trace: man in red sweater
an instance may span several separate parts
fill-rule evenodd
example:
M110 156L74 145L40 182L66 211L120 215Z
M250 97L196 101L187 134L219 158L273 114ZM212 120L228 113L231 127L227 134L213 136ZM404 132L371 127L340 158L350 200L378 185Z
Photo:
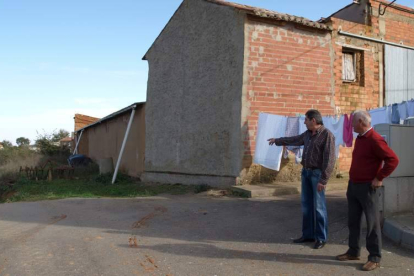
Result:
M382 241L381 236L380 219L378 207L379 195L378 188L382 186L383 179L390 175L398 165L399 161L397 156L388 146L386 142L371 126L371 118L369 113L365 111L358 111L354 113L353 122L353 130L359 134L356 140L352 156L352 161L350 171L350 178L347 191L348 209L349 247L348 251L344 254L337 256L337 259L341 261L354 260L359 260L360 252L360 243L361 221L362 213L365 213L367 224L367 228L366 247L369 252L368 261L361 269L368 271L373 270L380 267Z

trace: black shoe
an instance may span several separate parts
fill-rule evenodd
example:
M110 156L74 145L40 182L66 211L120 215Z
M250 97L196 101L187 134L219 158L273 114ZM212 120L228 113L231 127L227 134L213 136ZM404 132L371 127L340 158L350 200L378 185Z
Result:
M312 239L310 239L304 238L303 236L297 239L294 239L293 242L296 243L302 243L309 242L313 242L316 240Z
M314 247L314 249L320 249L324 247L326 243L327 242L321 241L316 241Z

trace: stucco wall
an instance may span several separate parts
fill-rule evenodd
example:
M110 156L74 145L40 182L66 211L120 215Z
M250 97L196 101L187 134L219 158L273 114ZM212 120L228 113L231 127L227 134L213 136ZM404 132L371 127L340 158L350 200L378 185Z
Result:
M123 114L97 125L91 127L84 130L79 145L79 153L86 155L96 161L105 158L113 158L114 169L116 164L130 117L131 112L127 112ZM144 167L145 133L145 107L142 105L137 107L124 152L120 166L119 171L135 177L140 176L143 171Z
M151 176L151 181L157 181L157 172L164 183L165 176L160 174L174 173L176 182L181 182L177 175L193 175L217 177L217 176L235 178L240 171L241 161L240 157L241 147L240 127L243 62L244 33L243 29L244 17L234 9L199 0L185 0L145 56L149 63L149 73L146 110L146 148L145 171ZM197 181L196 177L189 180L187 176L182 182L190 183Z

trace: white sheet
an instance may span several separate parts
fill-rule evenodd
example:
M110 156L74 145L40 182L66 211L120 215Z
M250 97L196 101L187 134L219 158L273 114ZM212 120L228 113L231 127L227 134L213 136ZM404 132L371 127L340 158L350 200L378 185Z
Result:
M274 170L279 171L283 150L283 146L270 146L267 140L271 138L277 138L284 137L286 129L287 117L283 116L275 115L264 113L259 114L258 128L256 140L256 148L254 158L254 163L259 164L266 168Z

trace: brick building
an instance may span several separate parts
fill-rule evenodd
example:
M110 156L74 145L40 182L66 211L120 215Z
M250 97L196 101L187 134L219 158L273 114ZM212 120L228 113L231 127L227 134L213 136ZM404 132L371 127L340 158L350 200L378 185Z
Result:
M335 105L340 112L348 113L360 109L370 109L414 98L414 9L395 4L386 7L391 2L375 0L362 0L344 8L323 21L333 27L332 37L332 46L334 53L334 61ZM343 55L352 54L354 58L356 74L355 81L343 80ZM350 167L352 149L341 150L340 163L341 170L346 170Z
M414 71L410 62L414 45L414 9L376 0L355 1L329 17L316 22L304 18L253 7L215 0L185 0L143 58L149 62L149 73L146 114L146 153L144 178L150 181L193 183L205 183L213 185L231 185L240 180L252 178L253 159L259 112L291 116L303 114L310 108L318 109L325 115L349 113L357 109L369 109L414 97ZM338 170L345 171L349 168L351 149L341 149ZM296 175L297 169L288 171Z

